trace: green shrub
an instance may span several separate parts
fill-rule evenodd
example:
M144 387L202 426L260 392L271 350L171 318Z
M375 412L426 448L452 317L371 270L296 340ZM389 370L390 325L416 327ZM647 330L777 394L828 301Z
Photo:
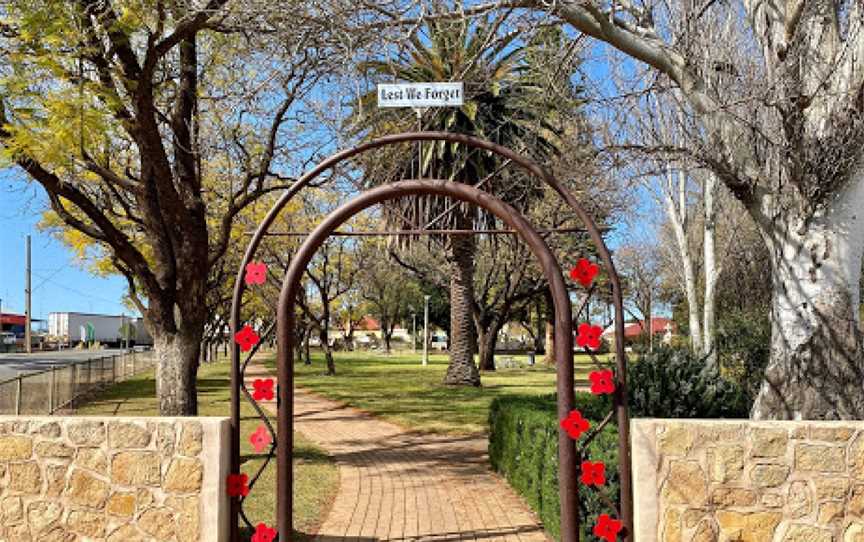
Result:
M744 389L735 382L722 376L715 371L706 370L705 358L694 354L687 348L677 349L661 345L652 353L644 353L637 362L630 364L628 371L628 392L631 417L681 418L748 418L750 401Z
M733 380L742 388L751 405L759 391L770 356L771 326L767 314L741 311L727 311L722 317L717 326L716 342L720 367L724 375Z
M558 488L558 421L555 396L507 396L494 399L490 409L489 457L494 469L500 472L538 515L551 536L560 540L560 514ZM617 502L619 487L617 467L617 426L610 424L591 442L585 460L605 462L607 470L607 486L600 489L610 501ZM597 489L580 486L580 514L582 518L582 538L586 539L600 513L612 513L599 497ZM597 424L612 409L609 396L598 397L582 393L577 395L576 406L592 424Z

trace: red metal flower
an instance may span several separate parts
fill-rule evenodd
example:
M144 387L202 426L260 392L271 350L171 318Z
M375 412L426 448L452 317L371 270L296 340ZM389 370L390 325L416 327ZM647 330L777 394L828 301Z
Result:
M570 276L574 281L578 281L583 287L588 288L592 283L599 270L599 266L590 262L587 258L582 258L577 263L570 271Z
M240 474L229 474L227 478L227 494L231 497L247 496L249 492L248 481L248 476L242 473Z
M583 461L581 468L581 476L580 481L584 484L590 486L592 485L597 486L605 485L606 481L605 470L605 464L602 462L597 462Z
M598 522L595 526L593 531L596 536L605 540L608 542L616 542L618 534L623 528L623 523L619 520L612 518L607 514L601 514L598 518Z
M249 439L257 454L263 452L265 448L271 444L272 438L269 431L266 426L262 424L258 427L256 431L250 435Z
M264 284L266 280L267 268L266 264L261 262L251 262L245 266L246 273L245 279L246 285Z
M591 393L596 394L612 394L615 390L614 375L611 370L601 370L599 371L594 371L589 374L589 378L592 382Z
M259 523L256 528L256 530L252 537L250 542L273 542L277 534L276 530L267 526L265 523Z
M246 352L250 350L255 345L260 341L260 338L251 326L245 325L240 331L235 334L235 340L240 346L241 351Z
M566 419L560 420L560 426L572 439L576 440L586 431L590 428L590 424L587 420L583 418L581 412L578 410L572 410Z
M253 399L260 401L264 400L271 401L274 399L274 379L255 379L253 382Z
M588 323L581 323L578 328L577 344L581 347L586 347L593 350L600 348L601 342L601 336L603 332L602 327L592 325Z

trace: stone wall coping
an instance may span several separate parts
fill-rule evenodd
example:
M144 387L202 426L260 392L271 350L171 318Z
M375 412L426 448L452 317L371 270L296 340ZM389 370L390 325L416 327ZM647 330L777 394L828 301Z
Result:
M71 415L67 416L49 415L34 416L28 415L14 416L16 415L0 415L0 423L8 421L35 421L39 422L44 421L56 421L97 420L120 421L124 422L171 421L198 421L206 423L213 423L217 424L231 419L227 417L209 416L114 416L107 415L97 416L86 416Z

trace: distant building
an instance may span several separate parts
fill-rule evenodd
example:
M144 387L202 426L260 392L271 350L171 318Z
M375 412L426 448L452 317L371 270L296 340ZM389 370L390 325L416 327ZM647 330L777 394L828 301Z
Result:
M659 337L662 342L668 344L677 333L677 327L675 323L672 319L663 317L653 317L650 321L651 331L656 338ZM634 340L643 335L648 335L648 323L644 320L633 321L625 322L624 332L625 340ZM602 337L610 342L614 340L615 333L614 324L604 330Z
M13 333L17 336L24 336L26 324L26 316L22 314L6 313L0 313L0 331ZM44 322L44 320L31 318L31 326Z
M48 320L48 335L50 340L66 344L97 342L105 344L120 345L124 342L124 329L128 329L129 340L130 344L145 345L152 345L153 341L143 324L143 319L121 315L108 315L72 312L50 312Z

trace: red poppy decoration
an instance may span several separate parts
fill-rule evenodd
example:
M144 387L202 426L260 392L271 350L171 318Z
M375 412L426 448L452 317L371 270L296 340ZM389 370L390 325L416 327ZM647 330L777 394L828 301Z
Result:
M570 275L573 280L579 282L582 286L586 288L590 287L595 277L599 271L599 266L590 262L587 258L582 258L577 263L570 271Z
M250 350L255 345L260 341L260 338L251 326L245 325L240 331L235 334L235 340L240 346L241 351L246 352Z
M247 496L249 492L248 481L248 475L240 473L242 474L229 474L227 478L227 494L231 497Z
M578 410L572 410L566 419L560 420L560 426L572 439L576 440L586 431L590 428L590 424L587 420L583 418L581 412Z
M277 534L276 530L267 526L265 523L259 523L256 528L255 532L251 538L251 542L273 542Z
M601 336L603 332L602 327L589 324L590 323L581 323L578 328L577 343L579 347L586 347L593 350L600 348L601 342Z
M603 394L612 394L615 390L614 375L611 370L601 370L599 371L594 371L589 374L589 378L592 383L590 392L598 395Z
M245 281L247 285L256 285L264 284L266 280L267 268L266 264L261 262L252 262L246 265L245 270L246 270Z
M605 468L605 464L602 462L594 462L586 461L582 463L581 470L581 476L580 481L587 486L600 486L605 485L606 481Z
M272 401L274 398L274 383L273 379L255 379L253 382L253 386L254 390L252 396L257 401Z
M623 528L623 523L619 520L612 518L607 514L602 514L598 517L598 521L594 528L593 532L596 536L609 542L616 542L618 534Z
M256 431L250 435L249 439L256 453L261 453L271 444L272 438L269 431L266 426L262 424L258 427Z

